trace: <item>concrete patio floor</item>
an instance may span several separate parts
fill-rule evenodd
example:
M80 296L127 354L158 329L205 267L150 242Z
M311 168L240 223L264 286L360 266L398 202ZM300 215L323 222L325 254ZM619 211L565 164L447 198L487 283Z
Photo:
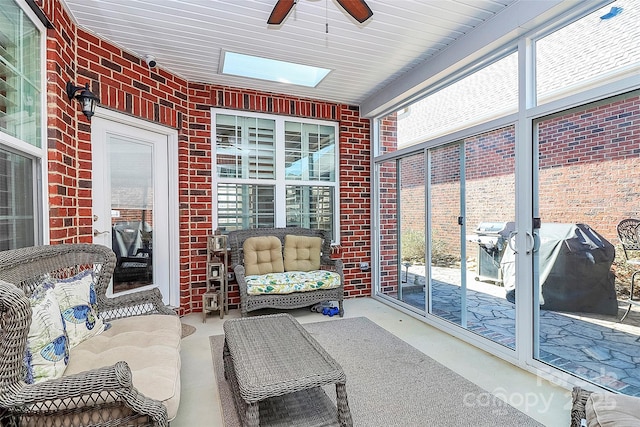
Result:
M345 317L366 317L437 361L530 416L547 427L563 427L569 425L571 402L571 391L545 380L458 339L392 307L370 298L345 299ZM196 332L182 340L181 354L182 360L181 376L182 386L180 405L176 419L171 422L172 427L211 425L222 426L222 410L213 370L208 336L223 334L222 325L226 319L240 317L239 310L233 309L223 320L215 316L209 316L206 323L202 323L202 316L200 312L190 314L182 318L183 322L196 327ZM305 308L287 311L302 323L337 320ZM389 404L393 404L393 400L401 396L390 396ZM271 311L260 311L255 314L265 314ZM359 426L358 420L354 420L354 425ZM487 396L477 396L481 400ZM426 426L430 420L424 420Z

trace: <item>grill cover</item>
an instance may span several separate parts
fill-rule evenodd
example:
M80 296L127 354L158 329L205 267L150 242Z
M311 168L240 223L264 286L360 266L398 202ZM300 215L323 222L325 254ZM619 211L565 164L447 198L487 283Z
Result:
M540 308L548 310L578 312L588 312L612 315L617 314L618 310L614 281L614 275L611 268L615 255L614 246L586 224L562 224L546 223L539 230L540 244L539 253ZM508 300L515 303L515 254L508 245L501 262L504 284Z

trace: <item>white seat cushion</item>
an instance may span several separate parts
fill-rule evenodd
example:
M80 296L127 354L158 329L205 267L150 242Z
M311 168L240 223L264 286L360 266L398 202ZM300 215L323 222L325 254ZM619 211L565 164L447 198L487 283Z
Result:
M640 425L640 398L624 395L604 392L602 393L592 393L587 400L585 407L587 422L588 427L631 427Z
M119 361L126 361L132 372L133 384L137 390L146 396L160 401L167 407L169 421L176 417L180 398L180 354L181 324L178 316L162 315L148 315L119 319L110 322L111 327L104 332L85 341L71 349L69 363L64 375L69 375L96 368L112 365Z

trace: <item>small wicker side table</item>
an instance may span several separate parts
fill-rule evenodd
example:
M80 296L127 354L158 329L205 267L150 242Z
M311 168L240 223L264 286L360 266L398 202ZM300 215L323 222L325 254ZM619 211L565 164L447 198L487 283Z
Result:
M341 367L293 317L286 313L229 320L224 323L225 341L223 353L225 378L229 381L238 413L244 426L290 426L321 425L352 426L352 420L348 404L346 389L346 377ZM335 384L337 408L320 386Z

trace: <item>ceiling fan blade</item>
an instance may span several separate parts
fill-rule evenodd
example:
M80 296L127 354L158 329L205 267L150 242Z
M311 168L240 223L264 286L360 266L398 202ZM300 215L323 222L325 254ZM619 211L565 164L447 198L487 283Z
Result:
M374 14L364 0L336 0L344 9L347 13L360 23L364 22Z
M277 25L281 24L289 14L296 2L295 0L278 0L271 13L269 17L267 22L268 24Z

